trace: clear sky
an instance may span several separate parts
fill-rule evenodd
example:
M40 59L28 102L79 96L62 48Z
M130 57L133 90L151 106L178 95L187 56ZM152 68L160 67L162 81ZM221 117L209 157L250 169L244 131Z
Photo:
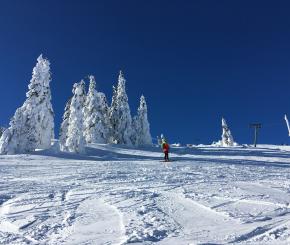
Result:
M289 143L287 128L283 120L284 113L290 113L290 1L258 1L156 0L78 0L51 0L47 1L31 0L1 0L0 5L0 125L6 126L16 110L24 101L33 66L41 53L50 60L52 72L52 101L55 113L56 133L58 131L65 103L70 96L73 83L90 74L95 75L99 91L105 92L110 102L112 85L116 83L118 71L122 69L127 80L127 91L132 114L135 114L141 94L145 95L148 105L152 136L164 133L170 142L193 143L208 143L221 138L221 116L225 117L237 142L244 143L252 143L253 133L247 125L251 122L263 122L260 137L260 143Z

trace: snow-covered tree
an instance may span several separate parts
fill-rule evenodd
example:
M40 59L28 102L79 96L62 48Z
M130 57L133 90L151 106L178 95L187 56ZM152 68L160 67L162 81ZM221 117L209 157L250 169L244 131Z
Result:
M2 135L5 130L5 128L4 127L0 127L0 139Z
M44 149L51 147L51 141L54 137L54 123L53 116L54 116L51 103L51 94L49 85L51 80L50 67L49 61L40 55L37 60L37 63L32 72L32 78L28 87L29 89L26 95L26 99L23 105L17 109L10 123L10 127L2 134L0 141L0 154L10 154L30 152L38 148Z
M86 95L85 92L85 85L84 81L80 81L82 82L76 83L74 84L73 89L73 96L71 100L69 112L68 123L66 142L64 147L67 151L71 152L80 153L84 153L85 149L85 139L83 133L83 112Z
M27 93L27 98L26 102L27 106L31 106L31 105L35 107L33 114L35 118L36 124L35 126L37 135L37 148L46 149L51 146L51 141L54 137L54 115L51 102L51 94L50 85L51 77L50 66L50 62L46 59L44 59L41 54L37 59L37 63L33 70L32 78L29 85L29 90Z
M228 127L226 122L224 118L222 118L222 135L221 146L225 147L232 146L235 144L230 130Z
M110 118L113 135L113 142L120 144L131 145L132 143L131 139L133 134L132 125L132 121L129 104L128 103L128 99L125 87L126 81L124 77L122 72L120 71L118 79L118 83L117 90L113 91L112 105L110 109Z
M30 110L24 107L19 107L16 111L13 117L10 122L10 127L4 131L1 137L0 142L0 154L13 154L31 152L35 150L37 142L36 136L35 121Z
M116 142L115 141L115 137L116 139L115 133L117 129L117 125L119 120L117 110L117 89L114 85L113 88L113 92L111 105L109 109L109 113L110 131L110 137L109 142L112 143L118 143Z
M98 97L99 105L98 109L100 113L100 120L98 126L100 134L100 141L98 142L104 141L102 142L107 143L109 142L110 130L109 110L107 99L104 93L100 92L99 91L97 95Z
M107 143L109 140L109 129L108 106L105 94L96 91L96 84L94 76L90 76L90 81L89 90L86 98L84 110L84 132L85 138L87 143Z
M145 97L142 95L140 99L140 104L138 110L137 116L134 117L133 122L134 135L132 137L132 142L136 145L152 145L152 138L150 132L150 125L148 121L147 108Z
M69 118L70 114L70 107L72 98L70 98L67 102L65 108L63 116L63 120L61 124L60 130L59 139L60 150L63 151L67 151L66 146L66 141L68 136L67 132L68 133Z
M288 135L290 136L290 127L288 119L286 114L285 113L284 119L285 119L288 131Z

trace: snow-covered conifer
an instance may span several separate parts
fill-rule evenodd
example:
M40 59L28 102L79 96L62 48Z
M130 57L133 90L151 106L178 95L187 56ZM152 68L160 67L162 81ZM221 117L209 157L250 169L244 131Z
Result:
M290 127L288 119L286 114L285 113L284 119L285 119L288 131L288 135L290 136Z
M5 130L5 128L4 127L0 127L0 139L2 135Z
M114 142L120 144L131 145L132 143L131 139L132 137L133 132L132 127L132 120L130 112L130 108L128 102L128 98L127 96L125 87L126 81L124 77L122 72L120 71L118 79L118 84L116 93L115 95L113 90L113 97L112 106L110 109L110 120L112 125L113 139Z
M85 85L84 81L80 81L82 82L76 83L74 84L73 89L73 96L71 100L70 107L68 122L67 138L66 140L65 149L70 152L80 153L84 153L85 149L85 139L83 133L83 110L86 96L85 91Z
M104 93L100 92L98 92L97 95L99 103L98 110L100 113L100 118L99 122L97 126L99 133L100 138L98 139L100 140L96 142L102 143L100 142L107 143L109 142L110 130L109 110L107 99Z
M150 125L148 121L147 108L145 97L142 95L140 99L140 104L138 110L137 116L134 117L133 122L134 134L132 138L132 142L136 145L152 145L152 138L150 132Z
M26 108L20 107L16 111L13 117L10 122L10 127L4 131L0 140L0 154L13 154L31 152L35 150L37 142L36 135L35 125L35 121L30 110Z
M37 60L37 63L33 70L32 78L28 87L29 89L26 95L26 99L23 105L17 109L10 123L10 127L2 134L0 141L0 153L5 154L10 154L30 152L38 148L46 149L50 147L51 141L54 137L54 129L53 112L51 102L51 94L49 84L51 80L50 67L49 61L40 55Z
M26 95L27 99L25 103L29 106L34 106L33 114L35 118L36 124L35 126L36 130L37 143L36 146L37 148L46 149L51 146L51 141L54 137L54 115L51 102L51 97L50 82L51 80L50 63L48 60L44 58L40 55L37 60L37 63L33 70L32 77L29 86L29 90Z
M109 142L112 143L118 143L115 141L116 135L115 137L115 133L117 129L117 125L119 120L117 112L117 89L114 85L113 87L113 92L111 105L109 109L109 113L110 131L110 137Z
M224 118L222 118L222 135L221 146L225 147L232 146L234 145L234 141L230 130L228 127L226 122Z
M69 123L70 109L71 99L73 98L70 98L67 102L65 108L63 116L63 120L61 124L60 130L59 139L60 150L63 151L67 151L66 145L66 141L68 136L68 127Z
M90 75L90 82L89 89L88 93L86 97L84 112L84 132L85 138L87 143L107 143L109 139L109 128L108 110L108 106L105 94L96 91L96 83L94 77Z

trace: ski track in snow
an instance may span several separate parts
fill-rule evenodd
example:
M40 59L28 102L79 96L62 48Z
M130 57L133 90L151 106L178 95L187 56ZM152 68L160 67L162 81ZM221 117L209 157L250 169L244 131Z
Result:
M204 146L189 148L173 148L171 156L175 161L166 164L159 161L162 156L158 148L133 149L108 145L92 144L87 150L87 155L78 155L63 153L56 153L52 150L42 151L31 154L0 156L0 244L64 244L68 245L87 244L167 244L290 244L290 148L266 145L256 149L245 147L223 148Z

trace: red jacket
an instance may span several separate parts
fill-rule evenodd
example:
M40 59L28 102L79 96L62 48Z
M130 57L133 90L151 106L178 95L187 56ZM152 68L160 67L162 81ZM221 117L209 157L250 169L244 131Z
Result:
M163 143L162 146L163 152L168 152L169 150L169 144L167 143Z

